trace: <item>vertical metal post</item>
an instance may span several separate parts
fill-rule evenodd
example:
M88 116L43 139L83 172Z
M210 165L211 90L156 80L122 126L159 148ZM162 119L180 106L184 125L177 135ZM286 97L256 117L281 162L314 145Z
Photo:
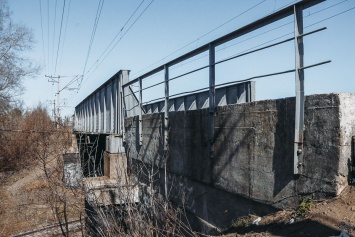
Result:
M57 123L57 127L58 129L61 120L60 115L60 77L58 74L58 81L57 86L58 84L57 91L57 120L58 118Z
M139 78L139 144L142 145L143 143L142 125L142 112L143 114L142 107L142 80L143 79Z
M104 91L103 96L103 101L104 105L103 106L103 132L107 132L107 86L104 86L103 93Z
M123 86L124 84L122 79L122 75L121 74L121 78L118 82L118 84L121 90L120 93L121 98L120 100L121 114L117 117L121 117L116 119L118 120L121 119L121 126L122 138L123 142L126 142L126 138L124 122L124 118L126 117L125 105L124 98L125 100L125 95L124 91L125 87Z
M168 132L169 124L169 107L168 109L169 103L169 70L168 65L164 65L164 69L165 93L165 99L164 118L164 151L170 150L169 149L169 130Z
M114 102L116 98L115 97L115 93L116 91L114 87L114 80L113 80L109 83L111 84L111 88L110 105L110 111L111 109L110 116L110 133L115 133L115 129L114 122L115 117L114 115L116 112L116 108L113 106L117 103Z
M211 44L209 46L209 141L210 145L212 145L214 138L214 125L215 105L215 46ZM212 150L210 150L210 151L212 155Z
M303 39L301 35L303 34L303 14L302 7L294 4L294 26L295 30L294 34L295 40L295 78L296 100L295 123L295 128L294 151L294 174L302 174L303 168L303 138L304 116L304 75L303 66L304 52Z
M120 91L120 87L119 89L120 84L118 82L118 77L116 76L113 83L114 99L114 108L115 112L113 117L114 123L114 133L120 135L121 135L120 132L121 121L119 121L119 115L121 112L121 110L119 110L123 107L120 107L119 102L120 101L119 96L121 96Z
M89 112L89 125L90 123L89 130L87 131L92 132L93 132L92 125L93 124L92 119L92 101L91 97L88 98Z
M87 106L84 100L84 131L86 131L87 127ZM57 119L57 123L58 125L58 121ZM58 117L57 118L58 120Z

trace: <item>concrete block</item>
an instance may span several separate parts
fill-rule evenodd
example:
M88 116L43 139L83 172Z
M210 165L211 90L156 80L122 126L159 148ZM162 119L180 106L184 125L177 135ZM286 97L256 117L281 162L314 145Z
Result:
M198 190L202 186L200 194L205 192L212 193L221 190L229 195L245 198L278 208L295 207L298 203L298 198L307 195L324 198L336 196L348 185L349 164L353 162L351 142L351 137L355 135L355 94L342 93L340 94L324 94L307 96L305 101L304 150L304 173L300 176L294 176L293 171L293 161L295 110L295 98L288 98L222 106L217 108L215 117L214 132L215 136L211 151L208 142L209 127L208 118L208 110L204 109L191 111L177 111L169 114L170 130L170 151L165 155L168 157L166 167L169 174L182 177L188 183L186 192L190 189ZM165 162L161 143L162 139L162 114L143 115L143 146L138 146L137 122L135 118L126 119L127 154L129 159L142 162L147 166L152 165L157 169L163 169ZM191 202L205 203L195 207L196 215L203 216L216 206L216 199L208 198L204 200L197 195ZM157 178L160 182L165 177L161 172Z
M85 188L85 195L86 201L95 206L121 205L129 203L135 203L139 202L139 190L138 186L128 185L122 185L115 180L109 179L106 177L101 177L97 178L88 178L84 180Z
M122 138L116 135L110 135L106 137L106 151L110 153L115 153L124 152L123 141L122 143Z
M104 152L104 175L110 179L112 179L116 180L116 182L122 184L120 185L125 185L127 182L128 177L127 174L127 161L126 154L124 153L119 153L113 154L106 152Z
M65 153L67 154L63 154L64 172L64 182L67 187L77 187L81 186L82 180L82 171L81 166L80 157L78 153Z

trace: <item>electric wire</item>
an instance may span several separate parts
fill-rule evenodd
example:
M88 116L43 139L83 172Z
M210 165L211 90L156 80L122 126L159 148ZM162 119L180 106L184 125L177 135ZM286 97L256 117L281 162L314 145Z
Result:
M111 41L109 44L98 58L96 61L97 63L107 51L113 43L124 29L128 23L140 7L143 3L146 0L142 0L141 2L135 10L130 16L123 26L122 26L120 30ZM96 64L93 64L88 71L89 72L95 65Z
M267 0L264 0L262 1L242 12L218 26L213 29L202 35L196 39L178 49L169 54L163 58L144 68L137 72L135 75L147 69L173 55L185 48L196 42L215 31L232 21L240 17L246 13L252 10Z
M58 43L56 57L56 61L55 66L54 75L56 75L57 66L58 62L58 58L60 45L61 38L62 28L63 23L64 15L66 0L64 0L62 12L61 21L59 34Z
M55 38L56 20L57 4L57 0L55 1L54 16L53 31L52 49L52 60L51 64L52 66L51 68L53 71L54 65L53 66L54 61L54 52Z
M71 4L71 0L69 0L68 8L67 13L66 23L65 28L63 40L62 46L61 57L59 66L60 64L61 66L61 63L63 59L64 48L66 37L67 28L69 17L70 10Z
M90 55L91 50L94 40L96 32L97 27L100 19L102 8L103 8L104 0L100 0L97 9L94 24L92 31L91 37L85 62L83 70L82 77L81 81L82 81L85 73L86 68L88 61L88 59ZM81 85L81 82L80 83Z
M332 5L317 11L307 16L306 17L317 14L321 12L334 7L345 2L349 1L350 0L344 0L340 2L338 2Z
M158 62L163 60L167 57L168 57L177 52L181 50L191 44L197 41L203 37L211 33L216 30L225 25L231 21L239 17L249 11L253 9L262 3L266 1L266 0L263 1L255 5L243 12L234 17L226 22L225 22L219 26L210 31L206 33L202 36L187 45L186 45L170 54L162 59L147 67L139 71L138 73L150 67ZM107 56L108 54L105 57L95 69L94 72L97 68ZM80 81L79 89L80 89L81 83ZM88 72L89 72L94 65L93 65ZM109 53L111 52L113 48L112 48ZM89 77L93 74L91 73ZM118 41L117 43L114 45L117 45ZM149 4L150 5L153 1ZM121 39L123 37L122 35ZM161 84L160 82L159 84ZM83 78L82 79L83 81Z
M217 50L215 51L217 52L221 51L241 43L268 33L275 30L293 23L293 21L291 21L284 24L267 31L264 32L257 35L233 44L225 47L225 48ZM172 55L191 44L199 40L202 37L199 37L199 38L184 46L170 54L161 59L146 67L140 70L136 73L132 76L134 76L160 62L164 60L168 57ZM344 0L340 2L338 2L330 6L313 13L309 15L304 17L305 18L309 16L314 15L330 8L332 8L349 0ZM189 62L193 62L208 56L208 54L202 56L185 63L180 66L184 65L185 65L189 63ZM277 11L287 6L289 6L298 1L296 0L291 3L284 5L276 10ZM181 65L177 65L173 67L170 69L175 69ZM221 26L226 24L232 20L229 20L221 25ZM209 33L205 33L208 34L213 31L212 29ZM246 11L251 10L250 8ZM258 3L261 4L262 2Z
M244 51L221 60L214 63L214 65L217 65L224 62L253 53L279 45L294 40L294 37L286 39L282 41L269 45L259 48L261 46L274 41L278 39L282 38L290 34L286 34L263 43L257 46L250 48L249 49ZM167 81L170 81L175 80L179 78L193 73L207 68L211 65L206 65L190 71L171 78ZM156 86L162 84L166 83L164 81L149 86L142 89L142 91ZM326 29L325 27L302 35L302 37ZM138 91L134 91L134 93L139 92L139 89Z
M49 44L50 40L49 38L50 34L49 23L50 22L49 17L49 0L47 0L47 68L48 66L47 71L49 75L50 69L49 56L50 52L49 47L50 49L50 42Z
M314 25L324 21L328 20L345 13L350 11L354 9L355 9L355 7L353 7L351 8L346 10L331 16L316 22L311 24L311 25L306 26L305 28L307 28ZM340 2L326 8L318 11L311 14L309 15L313 15L325 10L326 10L342 3L347 1L349 0L345 0L345 1ZM287 23L283 25L276 28L278 28L279 28L285 25L289 24L291 23ZM283 37L290 34L288 34L278 37L279 38ZM258 35L259 36L263 34L268 33L266 32L263 33ZM275 29L271 29L269 32L276 29L275 27ZM221 49L219 50L223 50L225 49ZM275 40L274 38L272 41ZM293 33L292 31L291 35ZM256 37L258 36L253 36ZM232 46L227 46L230 47ZM308 17L307 15L306 17ZM270 42L269 40L268 42ZM239 41L238 43L240 43ZM161 84L160 82L159 84Z
M294 33L295 32L292 32L278 37L271 40L258 45L251 48L238 54L230 56L215 63L215 65L246 55L263 49L269 48L275 45L291 41L294 38L287 39L278 43L271 45L255 50L252 52L246 52L248 51L279 39ZM353 7L345 10L311 24L303 28L305 28L305 29L320 23L338 16L355 9L355 6ZM181 77L201 70L210 67L208 66L204 66L199 68L198 68L189 72L185 73L170 79L168 81L174 80ZM160 82L142 89L142 91L153 87L164 83L165 82ZM304 34L303 36L320 31L326 29L324 26L323 28ZM318 64L309 66L303 68L301 69L305 69L311 67L320 65L325 63L329 63L331 61L327 61ZM323 9L311 14L312 15L316 14L326 9ZM328 9L335 6L339 4L340 3L338 3L326 8L327 9ZM249 79L246 80L256 79L261 77L253 77ZM190 91L186 92L179 93L179 95L182 94L190 93ZM151 101L150 102L161 99L160 97L159 99L155 99ZM286 73L291 72L289 69ZM224 83L220 85L228 84L229 83ZM342 1L345 2L349 0L347 0ZM284 25L289 24L288 22ZM198 89L200 90L195 90L198 91L203 89ZM271 75L269 76L273 75L275 74L269 74ZM134 93L138 92L140 91L136 91ZM173 95L171 96L177 96L175 95L177 94ZM273 30L275 29L270 29ZM147 103L149 102L144 102Z
M46 59L45 55L45 51L44 47L45 47L43 31L43 26L42 11L42 5L41 0L39 0L40 12L41 28L42 43L43 57L43 62L45 65L45 59Z
M152 0L145 8L140 14L134 21L130 26L123 34L118 40L104 57L98 64L96 67L86 79L88 79L96 70L102 63L112 51L124 37L130 30L141 17L151 5L155 0ZM80 82L79 89L81 85L81 83ZM89 71L86 73L87 74Z
M328 20L343 14L350 11L355 9L355 6L351 8L336 14L321 20L317 22L311 24L306 27L310 27L312 26Z
M73 76L73 79L68 82L60 91L60 92L66 89L70 89L69 86L71 86L73 83L78 81L81 76L82 75L77 75ZM76 89L78 89L77 87Z
M256 38L276 30L293 23L293 21L288 22L281 25L266 31L256 35L230 45L226 46L223 48L216 50L216 52L220 52L221 51L239 44L245 42L249 41L251 39ZM238 53L238 54L243 53L248 51L266 44L274 41L283 37L285 37L293 34L295 32L291 32L286 34L268 41L263 43L247 49L244 51ZM170 70L173 70L177 68L188 64L206 57L208 56L208 53L205 54L182 64L172 66ZM346 0L339 2L320 10L313 13L304 17L305 18L319 13L323 11L334 7L340 4L348 1L349 0ZM314 25L319 23L322 21L311 24ZM305 29L311 26L311 25L305 27ZM347 12L348 10L344 11ZM162 74L163 72L159 73Z

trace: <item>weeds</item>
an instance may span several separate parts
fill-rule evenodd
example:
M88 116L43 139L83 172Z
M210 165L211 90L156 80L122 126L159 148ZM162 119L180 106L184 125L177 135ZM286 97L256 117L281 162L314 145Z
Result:
M295 211L296 215L301 217L304 218L308 216L308 215L311 211L314 206L312 198L304 198L300 203L298 207L297 207Z

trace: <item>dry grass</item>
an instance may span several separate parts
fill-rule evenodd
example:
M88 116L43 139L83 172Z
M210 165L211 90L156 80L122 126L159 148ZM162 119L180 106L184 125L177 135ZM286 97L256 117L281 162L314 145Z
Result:
M39 180L34 180L28 184L25 188L25 189L26 192L30 192L40 190L42 189L49 188L49 184L48 181L47 181L43 179L37 179Z
M6 132L0 132L0 139L2 139L0 146L0 171L6 171L12 175L6 175L7 179L0 187L0 236L5 236L36 228L36 226L42 226L59 222L64 223L70 219L77 219L82 215L83 209L83 202L81 193L65 187L62 181L63 172L62 155L68 148L70 142L69 129L61 127L57 129L43 108L39 107L31 111L24 113L17 111L4 117L0 118L0 129L6 127Z

